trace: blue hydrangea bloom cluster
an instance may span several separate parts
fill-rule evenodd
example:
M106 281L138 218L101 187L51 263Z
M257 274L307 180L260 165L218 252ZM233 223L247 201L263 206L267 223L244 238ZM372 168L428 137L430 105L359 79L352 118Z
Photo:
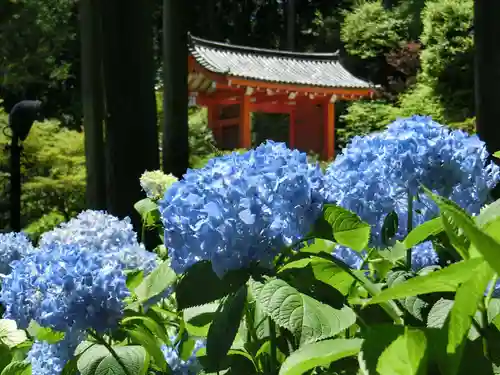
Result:
M65 338L56 344L49 344L48 342L35 340L30 351L28 353L27 360L32 364L32 375L54 375L61 374L66 364L73 356L76 348L84 337L79 334L66 334Z
M66 223L62 223L59 227L42 235L39 244L41 245L57 243L80 245L87 247L91 246L92 248L102 250L106 252L121 248L128 245L137 245L138 241L129 218L121 220L103 211L87 210L82 212L75 218Z
M388 126L387 130L365 136L354 137L350 143L328 168L326 172L323 193L326 201L335 203L356 213L372 226L371 247L382 247L381 231L384 219L391 211L395 211L399 218L399 228L396 238L401 239L407 234L408 222L408 196L417 197L413 204L413 228L436 216L438 211L435 205L420 191L420 184L454 201L471 214L479 213L480 209L489 199L489 192L500 180L500 168L494 164L487 162L488 156L484 143L476 136L471 136L461 130L452 130L431 120L427 117L414 116L409 118L399 119ZM412 256L415 269L436 263L438 259L430 243L424 243L414 248ZM354 267L359 267L361 262L359 255L348 249L339 249L336 254Z
M164 345L161 348L166 361L171 369L174 375L195 375L199 374L202 368L198 360L196 355L199 350L205 346L205 342L202 340L196 340L194 348L191 355L188 359L184 360L181 358L178 347L171 347Z
M141 269L148 273L156 266L156 256L137 244L135 237L119 233L127 228L126 223L103 213L87 212L46 236L40 247L22 259L12 263L13 271L4 280L0 298L5 307L5 318L16 320L20 328L26 328L32 319L38 322L42 326L65 332L83 330L92 328L100 332L114 327L122 316L124 305L124 300L129 294L126 284L125 269ZM103 231L93 232L91 223L83 220L80 228L77 223L81 217L86 219L93 216L96 220L96 225ZM96 245L96 235L102 242ZM105 221L110 226L104 227Z
M10 233L6 233L0 234L0 274L5 275L9 274L11 271L10 263L15 260L19 260L25 255L29 253L33 250L33 246L31 242L28 238L24 233L16 233L12 232Z
M257 262L262 266L270 266L273 259L284 245L289 245L303 238L321 212L323 199L319 192L322 186L322 171L318 165L309 164L305 153L288 149L285 144L267 141L255 149L242 154L234 153L210 160L204 168L188 171L182 180L170 186L159 206L165 231L165 241L175 272L182 273L193 264L202 260L210 260L214 270L220 277L229 270L243 268Z

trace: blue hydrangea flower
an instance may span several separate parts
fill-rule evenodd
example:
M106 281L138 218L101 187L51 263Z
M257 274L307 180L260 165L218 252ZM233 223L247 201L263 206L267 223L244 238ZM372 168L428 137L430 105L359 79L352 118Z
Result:
M164 345L161 348L161 349L166 360L174 375L198 375L202 368L198 360L196 355L199 350L205 346L205 342L201 340L196 340L194 348L191 355L187 360L183 360L180 356L178 347L171 347Z
M83 338L83 334L69 334L67 333L62 341L54 344L49 344L48 342L35 340L27 356L27 360L32 364L32 375L57 375L61 374L67 362L72 359L76 348Z
M210 160L204 168L188 171L182 180L173 184L166 192L159 206L165 230L165 242L175 272L182 273L193 264L202 260L211 260L214 271L220 276L229 270L243 268L257 261L262 266L269 266L280 249L301 239L309 230L321 212L323 199L319 193L322 183L322 173L319 166L308 163L306 154L288 149L285 144L268 141L255 149L242 154L234 153Z
M454 201L471 214L479 213L481 207L490 199L489 192L500 180L500 168L492 163L487 163L488 155L483 142L476 136L471 136L460 130L452 130L431 120L427 117L414 116L409 118L399 119L388 126L387 130L361 137L354 137L351 142L328 168L325 175L325 184L322 192L328 202L335 203L356 213L372 226L371 246L382 247L381 231L384 219L393 209L398 215L400 224L396 238L401 239L407 234L408 222L408 194L417 198L413 204L413 228L436 216L438 211L434 204L424 195L419 193L421 184L437 193ZM414 266L430 265L438 259L430 248L431 244L423 244L413 249ZM351 250L343 249L344 255L337 253L344 258ZM355 258L358 254L351 254L348 259Z
M0 274L5 275L9 274L11 271L10 263L15 260L21 259L25 255L33 250L32 244L28 238L24 233L16 233L13 232L9 233L4 233L0 234Z
M42 235L39 244L41 246L58 242L65 244L71 244L87 246L91 246L96 249L107 251L131 245L138 245L137 237L129 218L121 220L114 216L110 215L103 211L86 210L80 213L77 217L72 219L66 223L62 223L59 227Z
M122 316L124 307L124 299L131 294L126 286L125 270L142 269L147 275L156 265L156 255L148 252L136 242L134 246L125 241L114 241L123 223L117 220L107 220L111 228L102 227L104 233L109 235L110 239L86 229L79 230L73 221L71 232L75 233L74 242L64 236L60 228L56 229L54 234L46 236L41 246L20 260L12 262L13 272L5 277L0 295L0 300L5 306L5 317L16 320L20 328L26 328L32 319L45 327L49 327L59 331L93 328L100 332L114 327ZM94 236L98 236L106 245L97 245Z
M123 270L124 266L118 259L103 257L101 253L74 245L53 244L52 246L40 249L32 255L14 263L13 272L5 278L0 296L6 310L4 316L17 321L20 327L26 328L32 318L42 326L52 328L58 331L93 328L99 331L114 327L123 314L124 300L129 295Z
M118 257L122 263L127 265L127 269L141 269L148 273L152 271L157 265L157 255L147 251L137 240L137 235L134 231L129 218L121 220L114 216L101 211L88 210L80 213L77 217L42 235L39 244L40 247L49 246L56 244L69 244L102 252L102 256Z

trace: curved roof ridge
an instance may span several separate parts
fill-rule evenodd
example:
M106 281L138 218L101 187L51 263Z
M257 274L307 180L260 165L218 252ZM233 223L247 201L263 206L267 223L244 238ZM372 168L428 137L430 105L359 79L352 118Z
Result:
M269 55L308 60L338 60L339 56L339 52L338 51L331 53L303 52L297 52L274 49L269 49L245 46L220 42L218 42L197 37L189 33L189 39L190 49L194 49L195 45L203 46L213 48L228 50L235 52L252 53L258 55Z

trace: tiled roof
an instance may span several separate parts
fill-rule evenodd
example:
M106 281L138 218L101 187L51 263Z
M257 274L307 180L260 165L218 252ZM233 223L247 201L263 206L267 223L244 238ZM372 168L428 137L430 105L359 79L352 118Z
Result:
M211 72L239 78L277 83L292 84L332 88L375 88L373 85L354 76L345 69L340 62L338 53L302 53L246 47L210 41L190 35L189 51L199 64Z

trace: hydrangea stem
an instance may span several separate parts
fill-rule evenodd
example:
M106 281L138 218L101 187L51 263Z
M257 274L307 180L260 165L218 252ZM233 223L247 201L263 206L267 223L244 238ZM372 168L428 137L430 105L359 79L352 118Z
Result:
M407 218L407 234L408 234L412 231L413 227L413 197L408 188L408 203L407 207L408 211ZM406 261L408 269L411 270L412 266L412 250L410 247L407 252L406 257Z
M271 347L270 348L270 375L274 375L276 373L277 365L277 358L276 327L274 322L270 317L269 319L270 343Z

